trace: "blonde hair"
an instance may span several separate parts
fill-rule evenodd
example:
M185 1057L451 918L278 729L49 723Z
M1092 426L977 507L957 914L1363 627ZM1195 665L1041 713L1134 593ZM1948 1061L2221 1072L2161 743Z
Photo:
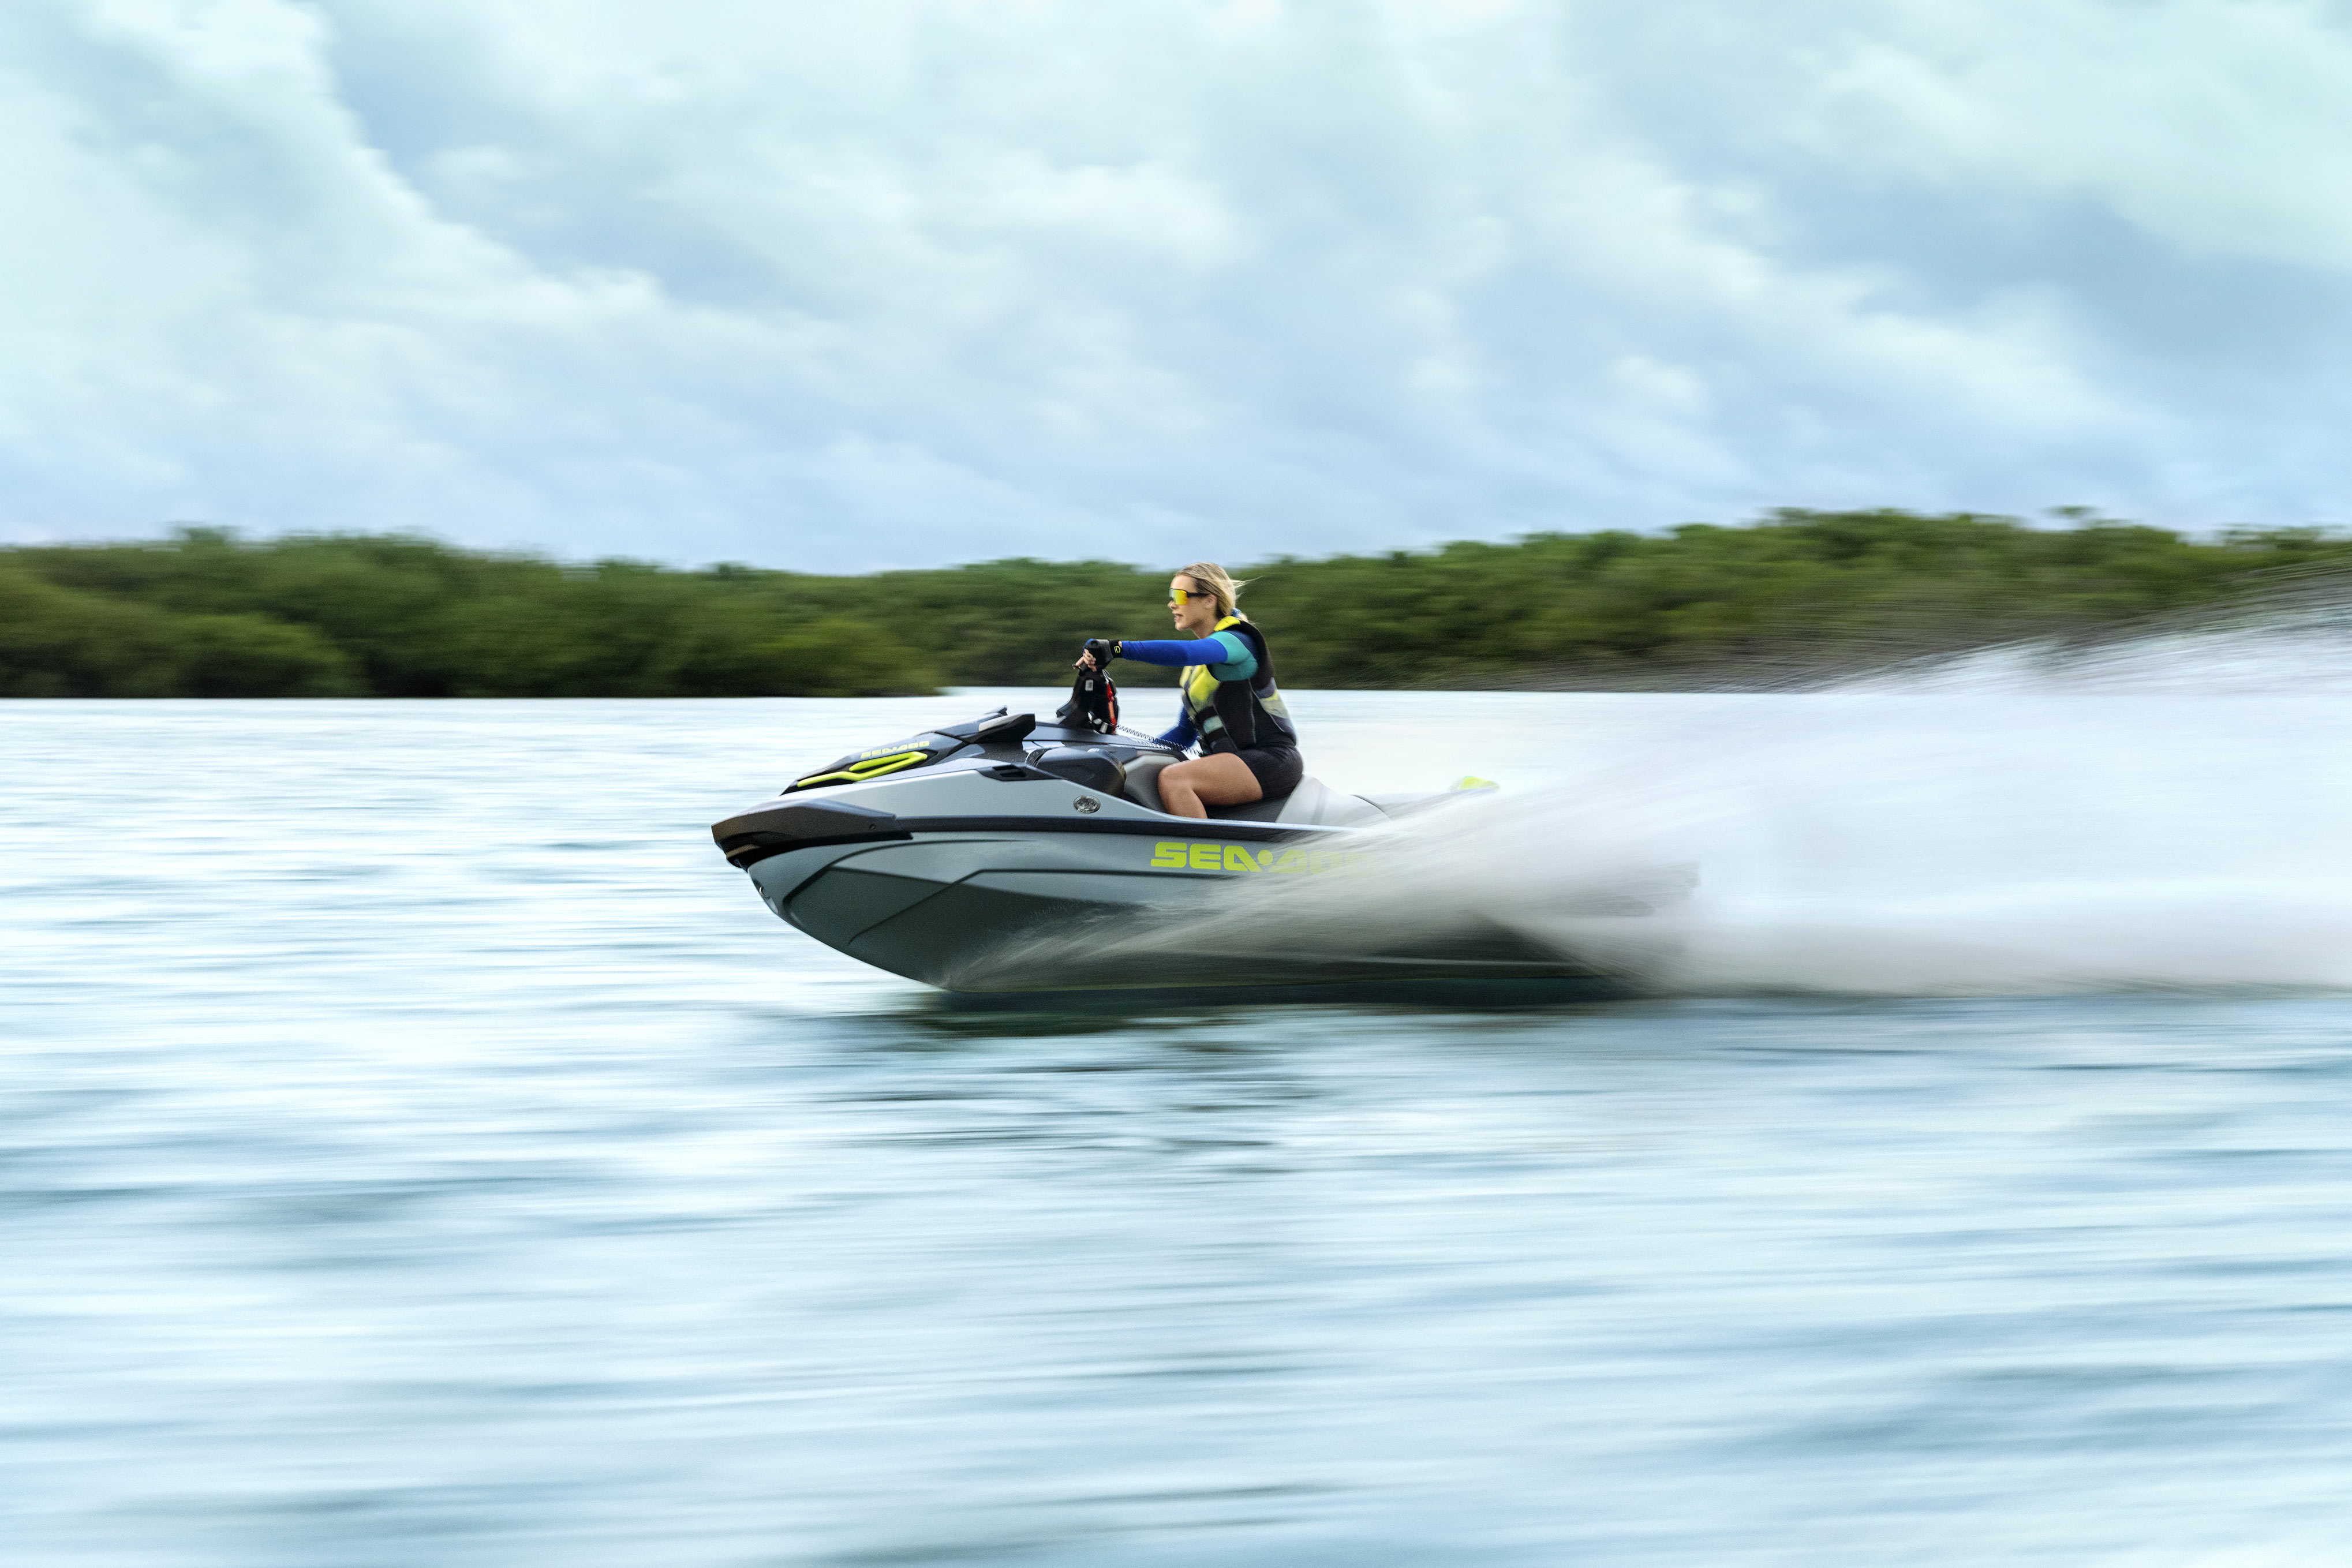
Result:
M1238 605L1239 595L1248 580L1235 580L1218 563L1202 561L1191 564L1178 570L1173 575L1190 578L1215 597L1220 610L1220 620L1228 615L1246 621Z

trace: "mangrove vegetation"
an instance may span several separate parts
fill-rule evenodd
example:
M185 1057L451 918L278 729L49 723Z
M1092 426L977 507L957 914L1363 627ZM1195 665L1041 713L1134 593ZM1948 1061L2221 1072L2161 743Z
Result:
M1007 560L851 577L725 565L687 570L616 559L588 564L461 549L421 537L321 534L252 541L215 528L186 528L164 540L0 549L0 696L398 696L423 697L856 695L925 693L947 685L1058 685L1084 637L1165 635L1164 571L1102 561ZM1742 684L2022 640L2092 638L2352 569L2352 541L2319 528L2239 530L2207 538L2073 512L2044 527L1997 516L1781 510L1748 526L1534 535L1516 540L1321 559L1227 560L1253 580L1244 605L1275 641L1283 681L1293 687L1661 687ZM1167 672L1123 664L1123 681L1164 685Z

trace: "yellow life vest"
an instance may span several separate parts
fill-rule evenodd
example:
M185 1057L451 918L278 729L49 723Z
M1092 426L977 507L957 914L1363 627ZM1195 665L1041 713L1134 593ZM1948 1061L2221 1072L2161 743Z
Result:
M1214 632L1236 631L1254 655L1257 668L1247 680L1220 680L1208 664L1192 666L1181 686L1184 709L1200 735L1202 751L1273 747L1297 747L1297 734L1274 679L1271 653L1261 630L1234 615L1217 622Z

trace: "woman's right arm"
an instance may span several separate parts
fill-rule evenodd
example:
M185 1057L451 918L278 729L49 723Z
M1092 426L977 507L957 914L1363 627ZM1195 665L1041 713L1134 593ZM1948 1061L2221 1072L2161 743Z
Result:
M1112 657L1123 657L1143 663L1180 667L1204 664L1211 666L1210 674L1220 682L1252 679L1257 673L1257 660L1246 643L1234 632L1220 631L1197 640L1125 641L1107 645Z
M1114 644L1117 655L1133 661L1166 666L1181 666L1203 664L1227 664L1234 658L1229 639L1215 636L1196 640L1124 641Z

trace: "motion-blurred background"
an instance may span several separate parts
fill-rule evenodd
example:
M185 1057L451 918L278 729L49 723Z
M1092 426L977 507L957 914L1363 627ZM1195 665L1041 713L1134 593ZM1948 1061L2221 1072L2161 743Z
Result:
M5 0L0 57L0 1560L44 1568L1386 1564L2244 1568L2352 1562L2352 647L2344 613L2352 352L2352 16L2332 0ZM1245 572L1313 772L1344 789L1502 786L1380 841L1314 913L1370 943L1436 910L1570 948L1594 876L1630 862L1696 870L1696 891L1644 926L1633 1001L1525 1012L1168 1005L969 1015L775 921L709 841L708 824L838 755L998 706L1047 708L1081 637L1154 633L1169 571L1206 557ZM1265 909L1225 939L1281 950Z

